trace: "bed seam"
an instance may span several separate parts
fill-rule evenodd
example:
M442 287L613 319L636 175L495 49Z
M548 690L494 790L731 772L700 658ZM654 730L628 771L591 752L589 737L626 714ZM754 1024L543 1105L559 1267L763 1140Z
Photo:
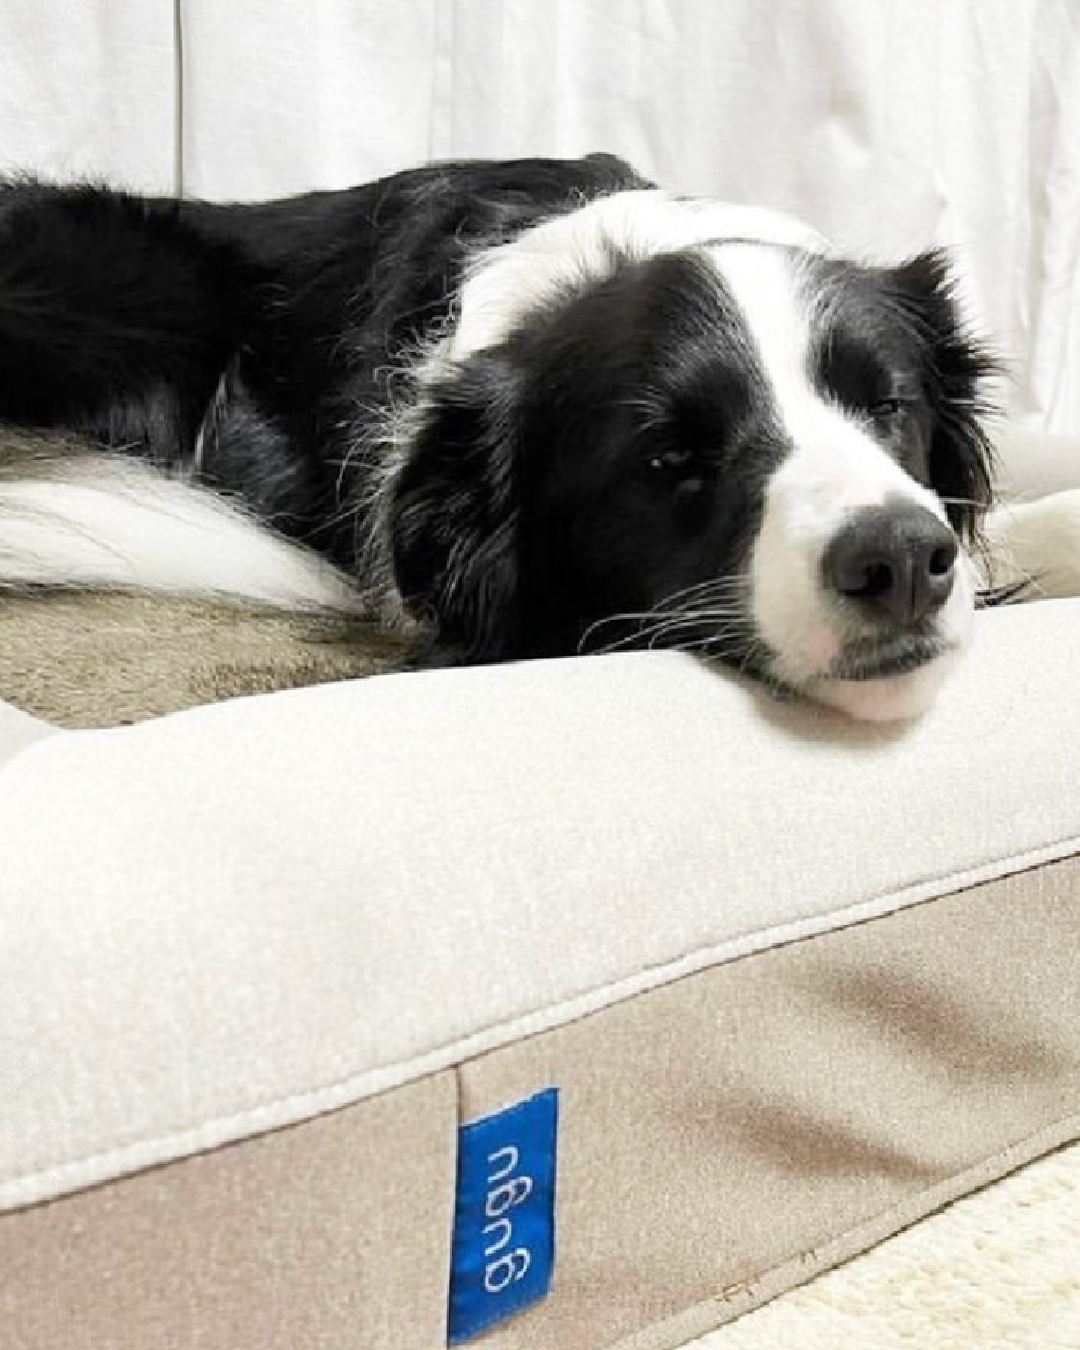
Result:
M871 900L863 900L814 919L796 920L707 946L637 971L635 975L587 990L557 1004L528 1010L502 1022L495 1022L402 1063L374 1066L321 1084L206 1119L172 1133L149 1135L34 1171L0 1177L0 1214L58 1197L67 1178L136 1155L129 1166L107 1180L293 1125L448 1071L457 1073L462 1065L515 1039L525 1039L578 1021L587 1016L683 978L767 951L888 917L907 908L944 899L1034 868L1068 862L1080 847L1080 835L924 881ZM505 1035L495 1043L475 1044L497 1033L517 1030L518 1036ZM94 1177L73 1182L74 1190L101 1182ZM37 1189L45 1193L18 1199L19 1192ZM667 973L671 976L642 982L642 977ZM930 886L948 888L919 896ZM140 1151L154 1154L139 1160ZM5 1192L16 1197L5 1202Z

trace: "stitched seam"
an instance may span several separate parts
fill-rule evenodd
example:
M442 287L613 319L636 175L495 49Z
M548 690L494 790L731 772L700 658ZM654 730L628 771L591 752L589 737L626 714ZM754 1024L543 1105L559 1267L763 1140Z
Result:
M62 1186L64 1179L96 1166L122 1162L126 1156L151 1146L165 1152L153 1160L134 1163L132 1170L139 1170L251 1135L235 1133L238 1126L253 1125L266 1131L290 1125L457 1067L468 1060L499 1046L474 1044L497 1032L510 1032L543 1013L544 1025L527 1029L526 1037L567 1024L668 983L658 978L642 984L643 976L672 972L672 980L797 941L808 941L859 923L885 917L919 903L926 903L1042 865L1068 861L1080 845L1080 834L1060 842L1002 856L990 862L923 881L872 900L862 900L827 914L793 921L713 944L641 969L632 976L578 993L560 1003L521 1012L402 1062L371 1067L313 1087L243 1107L224 1116L213 1116L170 1134L149 1135L29 1173L15 1173L0 1179L0 1207L6 1190ZM319 1100L351 1087L351 1097L328 1104ZM364 1091L366 1082L381 1076L391 1081ZM276 1119L277 1112L299 1108L293 1119ZM11 1201L8 1208L18 1208L41 1200ZM212 1131L226 1131L210 1140L199 1140ZM611 997L597 1003L591 1001L610 993Z
M667 1323L683 1324L689 1314L721 1305L732 1312L718 1321L717 1317L688 1334L695 1341L709 1332L770 1303L887 1243L891 1238L962 1201L984 1187L990 1186L1063 1148L1075 1147L1080 1140L1080 1113L1072 1112L1050 1122L938 1181L828 1237L815 1247L798 1249L739 1283L744 1298L737 1300L720 1292L687 1305L676 1313L609 1343L605 1350L631 1350L639 1344L643 1330L653 1334ZM754 1288L808 1260L816 1261L815 1268L803 1278L788 1278L782 1288L762 1298L754 1298ZM855 1251L846 1246L851 1240L865 1244ZM872 1236L884 1226L889 1230L884 1236ZM943 1197L939 1202L932 1199L939 1192ZM745 1301L746 1306L736 1310L737 1303ZM841 1255L829 1256L839 1248ZM680 1333L680 1345L687 1338Z
M887 1207L860 1223L853 1224L829 1238L829 1243L838 1243L856 1235L860 1230L882 1221L892 1223L895 1216L901 1216L910 1210L913 1203L921 1203L943 1189L951 1191L954 1184L971 1175L981 1174L993 1164L1004 1161L1014 1154L1021 1153L1027 1145L1048 1136L1056 1137L1063 1128L1068 1134L1080 1135L1080 1114L1074 1111L1053 1119L1050 1123L1023 1135L946 1178L919 1190L906 1200ZM926 1210L927 1217L946 1208L955 1201L946 1200ZM806 1250L798 1250L788 1257L788 1263L810 1255ZM1026 1164L1016 1163L1012 1169L1006 1168L1001 1177ZM1037 1152L1030 1161L1042 1155ZM786 1262L778 1262L777 1266L783 1266Z

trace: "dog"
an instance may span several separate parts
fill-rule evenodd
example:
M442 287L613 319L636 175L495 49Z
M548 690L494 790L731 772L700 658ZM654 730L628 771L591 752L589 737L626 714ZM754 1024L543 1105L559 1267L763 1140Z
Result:
M666 193L608 154L577 159L432 164L363 186L247 206L148 198L96 186L9 180L0 187L0 421L46 433L34 452L0 458L0 587L86 587L232 596L280 606L359 612L414 631L411 667L530 659L653 646L691 650L748 674L779 695L806 697L866 720L908 719L925 709L969 639L979 588L974 545L994 488L987 426L996 361L962 321L946 256L932 251L891 267L845 261L814 230L783 214Z

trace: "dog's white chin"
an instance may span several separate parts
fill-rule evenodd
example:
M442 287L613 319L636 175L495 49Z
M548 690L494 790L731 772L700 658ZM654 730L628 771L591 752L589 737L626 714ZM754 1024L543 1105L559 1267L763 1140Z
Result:
M912 720L924 714L934 701L939 690L955 665L958 655L951 653L937 658L918 669L893 676L861 681L838 679L824 679L807 691L814 701L837 710L856 720L878 723L888 723Z

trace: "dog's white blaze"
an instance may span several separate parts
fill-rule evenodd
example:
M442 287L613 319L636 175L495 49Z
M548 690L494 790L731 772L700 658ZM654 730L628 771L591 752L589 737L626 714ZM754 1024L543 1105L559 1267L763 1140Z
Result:
M795 262L788 254L769 247L730 243L711 251L714 263L739 306L771 388L772 400L792 450L767 484L762 520L751 558L751 604L756 628L776 656L774 675L857 717L886 720L916 715L929 704L950 663L943 659L908 675L863 682L822 679L824 673L841 652L843 635L820 578L824 549L853 510L883 503L887 498L906 497L945 519L940 499L910 477L849 414L815 390L808 371L812 318L800 294ZM959 567L953 591L940 616L939 629L944 640L959 647L969 639L973 606L973 587L969 568Z
M221 497L183 481L168 479L153 467L127 457L70 451L44 471L30 463L23 478L0 482L0 582L7 586L79 587L236 598L279 608L360 611L363 599L343 575L312 552L274 534Z
M456 326L435 359L457 361L504 341L523 319L549 301L612 275L621 262L646 259L723 239L748 238L816 252L827 251L823 238L799 220L773 210L676 197L657 188L613 194L540 224L510 243L488 251L479 259L461 290Z

